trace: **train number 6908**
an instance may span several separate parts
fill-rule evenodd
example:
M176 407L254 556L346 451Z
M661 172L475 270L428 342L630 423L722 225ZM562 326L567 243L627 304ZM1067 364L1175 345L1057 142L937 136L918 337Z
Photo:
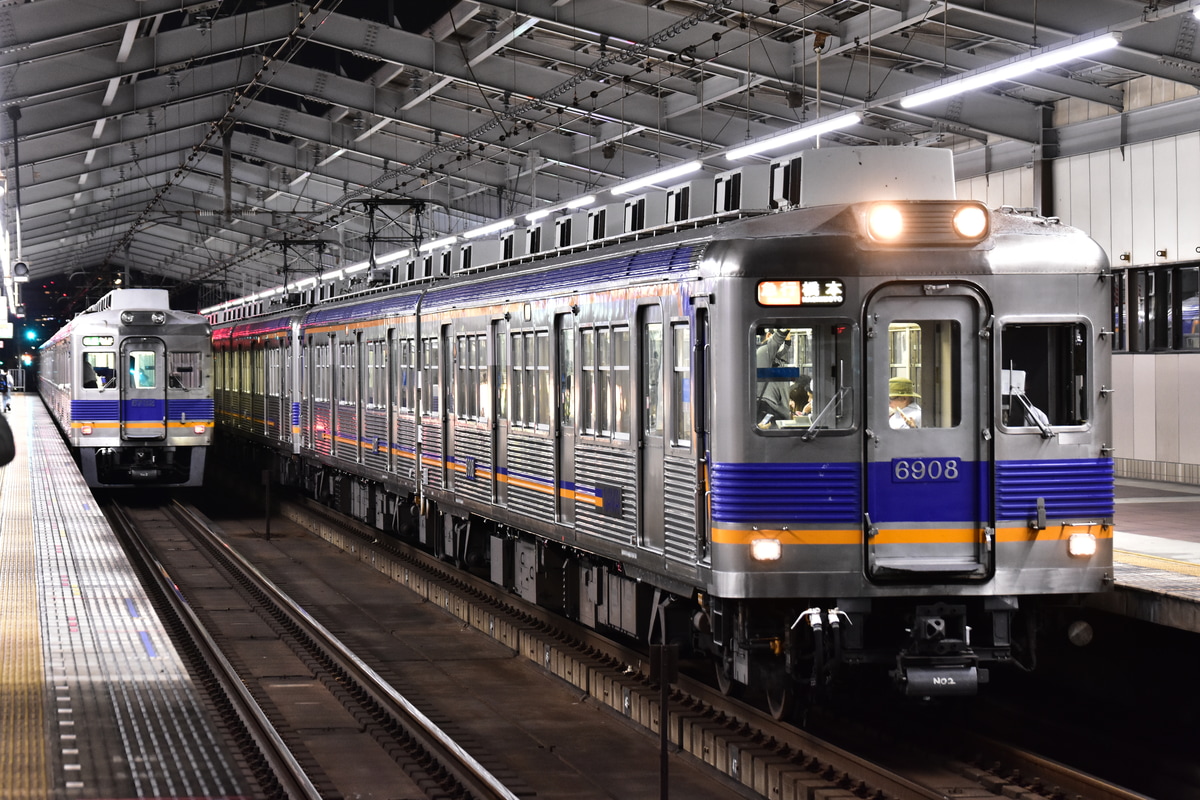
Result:
M958 480L960 476L960 460L955 458L909 458L905 459L892 459L892 476L894 481L901 482L921 482L954 481Z

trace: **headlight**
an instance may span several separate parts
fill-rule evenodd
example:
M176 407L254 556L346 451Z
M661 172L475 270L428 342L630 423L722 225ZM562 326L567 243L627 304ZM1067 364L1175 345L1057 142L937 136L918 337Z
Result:
M877 241L892 241L900 236L904 228L903 215L897 206L882 204L873 206L868 213L868 226L871 234Z
M1069 535L1067 544L1069 555L1077 557L1090 557L1096 553L1097 545L1097 540L1095 536L1089 533L1078 533Z
M953 218L953 225L956 232L965 239L980 239L986 232L988 228L988 215L984 209L976 205L968 205L958 209Z
M750 546L750 552L752 560L759 561L775 561L781 559L782 549L782 542L778 539L770 538L751 539Z

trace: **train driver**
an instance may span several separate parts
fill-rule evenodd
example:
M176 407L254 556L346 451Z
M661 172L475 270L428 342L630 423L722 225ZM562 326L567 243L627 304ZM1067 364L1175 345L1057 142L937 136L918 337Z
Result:
M769 379L757 381L757 413L759 427L768 428L777 420L790 420L792 416L789 404L788 391L791 384L788 380ZM790 363L792 355L791 330L777 328L761 340L756 351L756 366L759 371L787 367Z
M921 427L921 418L922 414L919 402L920 396L916 393L912 379L896 377L889 380L889 424L892 429L898 429L917 428Z

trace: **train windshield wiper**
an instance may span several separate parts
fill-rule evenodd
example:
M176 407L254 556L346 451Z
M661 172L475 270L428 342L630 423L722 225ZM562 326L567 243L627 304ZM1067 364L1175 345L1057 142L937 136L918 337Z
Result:
M813 417L809 430L800 437L804 441L811 441L819 435L819 426L821 421L830 410L833 407L841 403L844 398L850 393L850 386L842 386L838 390L830 399L815 417Z

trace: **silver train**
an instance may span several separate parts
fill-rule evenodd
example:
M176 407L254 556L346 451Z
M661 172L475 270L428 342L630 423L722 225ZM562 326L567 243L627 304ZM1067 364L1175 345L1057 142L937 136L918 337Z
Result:
M49 411L78 459L88 485L97 488L144 486L202 486L208 445L212 444L214 421L211 328L204 316L170 309L166 289L129 289L110 292L63 327L42 345L39 367L39 391Z
M586 624L652 640L683 643L713 654L721 688L760 687L781 716L802 691L824 687L850 665L879 665L910 695L974 694L992 665L1031 661L1039 608L1109 588L1112 577L1113 496L1108 267L1102 248L1081 232L1029 212L955 200L951 156L941 149L814 149L791 161L799 197L786 208L734 219L704 218L657 235L528 257L276 311L234 302L213 313L220 430L273 451L281 478L391 534L406 537Z

